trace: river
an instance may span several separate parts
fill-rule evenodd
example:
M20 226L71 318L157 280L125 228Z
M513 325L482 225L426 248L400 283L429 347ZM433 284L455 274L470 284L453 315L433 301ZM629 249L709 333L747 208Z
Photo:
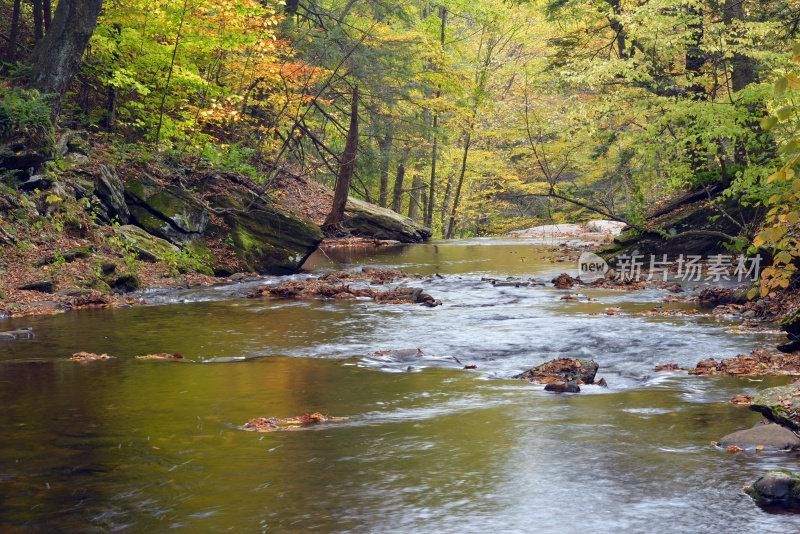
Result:
M653 365L674 362L689 368L706 357L724 358L776 343L774 334L734 334L731 319L696 316L603 315L609 306L637 312L661 304L666 292L658 289L627 292L598 289L578 291L595 300L561 301L568 291L547 287L495 287L481 278L513 276L547 281L574 265L550 261L555 253L539 241L480 239L386 248L366 254L347 250L314 256L308 265L314 271L382 265L429 276L413 283L444 303L435 308L356 301L280 301L242 298L248 290L277 278L178 292L144 294L155 305L2 320L0 330L32 326L37 337L0 345L0 532L479 532L756 532L797 530L798 516L765 513L741 490L769 468L799 469L797 455L727 453L709 446L710 441L759 421L757 413L730 405L732 396L787 382L787 378L712 378L653 372ZM579 395L557 395L510 376L560 355L596 359L609 387L586 386ZM315 411L350 419L303 430L258 434L237 428L253 416L287 417ZM376 350L420 348L428 357L407 361L367 357ZM83 364L66 361L73 352L84 351L114 354L114 359ZM134 355L177 351L193 362L140 361ZM467 371L447 355L478 369Z

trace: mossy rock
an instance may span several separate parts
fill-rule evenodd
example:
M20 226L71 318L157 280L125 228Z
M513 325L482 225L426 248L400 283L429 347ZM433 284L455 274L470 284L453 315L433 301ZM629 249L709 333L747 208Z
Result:
M112 290L109 284L105 281L99 278L93 277L83 282L85 287L91 290L96 290L102 293L107 294L111 294Z
M137 290L141 288L141 280L136 274L130 273L123 273L110 280L109 285L114 292L118 292L125 293Z
M765 417L774 422L787 427L795 431L800 430L800 383L795 383L782 386L765 389L758 392L750 405L750 409L762 413Z
M409 218L393 211L349 196L345 210L345 226L357 235L379 239L394 240L409 243L426 241L431 237L432 233L431 229L421 225Z
M782 330L786 331L790 338L800 338L800 310L788 315L781 320L779 324Z
M154 235L176 243L192 241L202 237L209 223L209 213L205 206L197 200L187 191L175 186L164 186L147 176L128 177L125 182L125 197L131 216L135 223Z
M155 236L138 227L130 225L116 227L115 232L126 245L136 254L138 259L150 262L163 262L179 253L179 249L171 243Z
M93 251L92 246L88 246L70 250L64 253L59 256L54 254L41 259L34 263L34 266L39 267L56 263L59 259L63 259L64 262L71 262L80 259L84 259L90 257Z
M286 213L264 198L255 196L239 189L219 175L211 175L204 178L200 186L200 192L208 192L211 206L219 216L218 223L210 224L208 236L228 244L236 255L236 265L218 264L214 266L215 272L233 272L250 271L272 274L287 274L296 272L305 260L316 248L323 238L322 232L312 221Z
M687 231L699 231L720 232L733 236L737 236L741 229L727 217L720 216L720 210L708 201L697 201L689 204L674 204L672 211L658 213L658 218L648 220L648 225L662 229L641 233L635 230L629 230L617 236L611 244L597 252L606 259L634 250L641 254L648 255L666 254L671 258L677 258L680 254L705 256L718 253L729 253L717 235L694 234L678 237L672 237ZM763 212L759 207L744 207L738 198L730 197L720 201L719 207L737 219L750 220L758 220Z
M752 485L745 492L760 506L780 508L795 511L800 510L800 476L786 470L771 470L763 475Z

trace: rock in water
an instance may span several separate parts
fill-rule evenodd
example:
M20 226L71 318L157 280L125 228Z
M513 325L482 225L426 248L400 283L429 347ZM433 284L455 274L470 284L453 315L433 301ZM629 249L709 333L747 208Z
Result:
M2 332L0 332L0 341L12 341L20 339L34 339L34 334L32 328L26 328L22 329L19 329Z
M575 382L553 382L545 385L545 391L550 391L558 393L576 393L580 392L580 386Z
M800 383L794 383L782 386L765 389L758 392L750 405L750 409L761 413L770 420L784 426L796 431L800 428Z
M746 449L761 446L765 448L783 450L793 450L800 449L800 439L790 430L777 424L758 424L752 428L735 432L725 436L719 440L719 446L724 448L728 446L736 446Z
M592 384L599 366L596 362L589 360L582 360L571 358L559 358L542 364L513 377L540 383L559 382L581 382L587 384Z
M780 326L787 334L789 341L778 346L778 349L784 352L790 353L796 351L800 351L800 310L788 315L781 320L779 324Z
M786 470L772 470L761 476L753 485L746 489L746 493L758 504L762 506L777 507L795 511L800 510L800 477Z
M432 233L431 229L418 224L411 219L395 212L354 198L348 197L345 213L345 226L356 234L381 239L394 240L406 243L426 241L431 237Z
M576 285L580 284L580 281L574 278L566 273L562 273L552 280L552 282L556 288L561 289L565 289L570 288Z

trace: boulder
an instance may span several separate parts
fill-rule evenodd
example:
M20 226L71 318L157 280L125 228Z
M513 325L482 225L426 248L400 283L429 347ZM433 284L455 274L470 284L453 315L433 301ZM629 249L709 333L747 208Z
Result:
M627 223L611 220L594 220L586 223L586 227L588 231L615 235L619 235L627 225Z
M426 241L431 237L432 233L431 229L418 224L411 219L388 209L371 204L349 196L346 207L344 225L356 235L388 240L394 240L406 243Z
M544 363L512 378L529 380L541 383L558 382L576 382L580 381L586 384L592 384L599 367L596 362L589 360L583 360L571 358L558 358Z
M773 507L778 507L795 511L800 510L800 477L786 470L772 470L761 476L753 485L746 489L746 493L760 506Z
M653 231L639 232L634 230L626 231L615 238L612 244L600 250L598 254L606 258L629 252L635 249L644 256L666 254L671 258L676 258L680 255L700 255L704 257L718 253L728 253L718 235L697 233L697 231L719 232L735 236L742 230L732 219L751 220L757 219L762 210L752 205L746 206L737 197L715 198L719 208L708 200L709 193L701 190L685 194L664 207L657 207L647 214L646 226ZM671 237L690 230L694 233L675 238ZM720 217L720 208L731 217ZM712 196L718 191L711 191Z
M130 215L124 196L125 190L122 182L114 168L110 168L102 164L99 167L100 173L95 178L95 186L94 193L99 201L97 212L99 217L102 221L109 222L115 220L122 225L126 225L130 220Z
M7 170L12 170L27 171L31 169L35 171L39 169L45 161L53 159L55 152L55 142L51 139L43 139L38 144L21 137L17 137L9 140L0 145L0 168Z
M777 348L783 352L789 353L800 350L800 310L798 310L793 313L787 315L780 321L779 325L787 334L789 341L778 346Z
M139 227L131 225L125 225L114 228L115 232L125 245L128 248L135 253L138 259L149 262L166 261L170 258L174 258L179 253L179 249L171 243L163 239L154 236ZM116 264L101 265L104 274L108 275L116 269Z
M800 383L794 383L782 386L765 389L758 392L750 405L750 409L760 412L767 418L772 421L796 431L800 428Z
M124 185L124 195L132 220L149 233L175 243L189 242L202 238L209 224L209 214L207 208L187 191L175 185L165 185L146 175L127 178Z
M227 274L242 271L272 274L287 274L296 272L306 259L317 247L323 238L322 231L311 221L285 212L263 197L233 185L224 177L218 174L205 176L198 187L199 194L206 194L206 200L216 216L206 232L206 237L223 241L232 247L236 257L231 261L215 265L215 272Z
M55 284L53 280L49 279L42 280L20 285L15 288L18 290L23 290L36 291L44 293L54 293L55 289Z
M520 230L512 231L507 234L507 237L522 238L554 238L577 237L587 233L587 228L581 224L566 224L543 225Z
M750 449L761 446L767 449L788 450L793 450L800 449L800 439L795 433L788 429L777 424L758 424L752 428L738 431L727 435L720 439L718 443L721 447L735 446L745 449Z

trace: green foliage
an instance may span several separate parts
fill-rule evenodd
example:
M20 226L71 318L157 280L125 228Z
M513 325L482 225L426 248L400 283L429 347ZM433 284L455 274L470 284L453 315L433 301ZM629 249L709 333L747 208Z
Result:
M34 147L53 140L53 127L50 117L50 108L47 102L47 95L41 95L38 91L15 88L11 89L0 87L0 141L16 136L20 136L34 143Z
M767 197L764 203L769 209L764 225L759 233L753 240L750 251L754 253L763 246L772 253L773 264L763 270L760 288L761 296L774 295L776 291L789 288L800 262L800 171L800 120L798 120L798 109L794 99L800 83L796 72L788 72L779 77L773 86L778 107L773 115L761 122L762 129L774 131L780 129L777 133L782 135L783 143L778 152L783 157L783 166L764 181L763 190ZM800 43L793 47L792 61L796 64L800 64ZM759 288L755 287L748 295L752 298L759 293Z

